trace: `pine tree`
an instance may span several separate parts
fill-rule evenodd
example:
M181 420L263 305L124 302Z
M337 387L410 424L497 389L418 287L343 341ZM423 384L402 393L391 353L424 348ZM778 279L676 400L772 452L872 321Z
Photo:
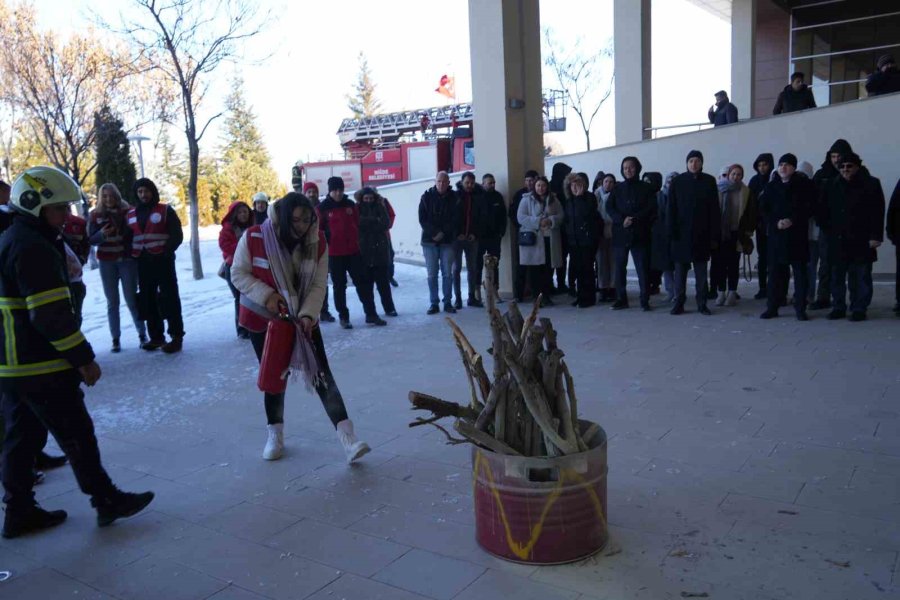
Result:
M348 107L354 115L355 118L370 117L378 113L381 108L381 103L376 94L376 85L372 79L372 74L365 56L361 51L358 56L359 66L359 72L356 83L353 86L353 93L345 96Z
M227 115L225 123L221 162L218 166L216 191L212 196L215 204L210 208L217 221L226 213L231 202L238 200L249 203L256 192L263 191L272 197L284 189L271 165L271 158L265 146L252 109L247 103L243 93L244 82L238 77L232 84L232 91L226 100Z
M95 149L97 164L95 174L95 179L98 184L111 183L116 185L123 195L128 196L136 179L136 169L130 153L130 144L123 126L122 120L112 112L109 106L105 106L94 114L94 125L96 133L95 142Z

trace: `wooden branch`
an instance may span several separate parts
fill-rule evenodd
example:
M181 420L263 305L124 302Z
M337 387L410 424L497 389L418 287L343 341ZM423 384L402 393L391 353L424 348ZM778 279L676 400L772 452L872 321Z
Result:
M544 331L544 337L546 344L546 348L548 352L551 352L558 349L557 340L557 333L553 327L551 320L548 318L541 318L540 320L541 326Z
M585 445L585 450L589 449L587 442L589 441L596 435L600 428L599 424L595 423L591 423L591 424L584 432L581 437L583 438Z
M442 417L452 417L465 419L474 422L477 418L479 413L469 407L443 400L437 397L414 391L410 391L408 396L409 400L413 406L413 410L426 410L432 412L435 416Z
M509 329L510 336L514 339L518 341L519 338L524 327L524 318L521 313L517 302L510 302L505 317L505 321Z
M472 424L467 421L461 420L454 421L454 429L461 435L473 443L500 454L516 456L521 456L521 453L507 445L497 440L488 434L476 429Z
M538 317L538 314L543 295L539 294L535 299L530 314L525 320L522 329L519 334L520 343L524 345L525 339Z
M484 407L475 422L475 428L486 432L488 425L492 423L495 410L500 399L505 396L509 383L508 378L504 378L498 381L495 381Z
M480 411L490 392L491 384L485 371L481 357L462 330L449 316L447 321L451 328L469 378L472 389L472 407ZM476 387L481 393L482 401L477 400Z
M550 457L557 457L561 455L559 449L549 440L544 436L542 440L546 448L546 455ZM552 418L552 422L553 425L558 431L560 423L560 419L556 418Z
M519 356L519 362L527 372L535 373L538 362L538 355L541 351L543 346L543 331L540 326L536 325L529 330L527 335L524 340Z
M539 358L541 363L543 378L542 382L544 387L545 392L549 398L557 396L557 382L560 371L559 366L564 354L560 349L555 349L551 351L540 353Z
M491 300L488 310L489 318L489 323L492 335L492 347L490 351L493 359L493 369L494 385L505 375L507 369L503 355L502 348L504 341L504 335L505 327L503 317Z
M573 444L562 438L552 425L552 418L542 383L538 383L517 361L514 356L507 356L507 362L513 375L519 384L524 402L537 424L552 443L559 447L564 454L570 454L578 452L578 444Z
M586 451L588 448L585 442L585 438L580 433L580 429L578 423L578 402L573 379L564 360L559 364L565 380L569 403L569 414L572 430L577 444L582 451Z
M490 314L494 312L498 298L497 283L494 279L495 272L499 259L496 257L486 252L483 258L484 271L484 277L483 284L487 309Z
M508 384L507 388L502 395L498 399L496 407L494 411L494 437L501 442L506 443L507 439L507 435L506 422L507 418L508 402L510 386Z

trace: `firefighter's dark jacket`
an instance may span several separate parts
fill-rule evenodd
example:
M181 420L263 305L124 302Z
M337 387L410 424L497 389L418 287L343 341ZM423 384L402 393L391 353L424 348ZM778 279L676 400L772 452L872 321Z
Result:
M31 380L85 366L94 360L94 353L78 326L70 298L68 273L63 242L59 234L38 218L17 214L12 225L0 238L0 313L2 317L2 336L0 340L0 382Z

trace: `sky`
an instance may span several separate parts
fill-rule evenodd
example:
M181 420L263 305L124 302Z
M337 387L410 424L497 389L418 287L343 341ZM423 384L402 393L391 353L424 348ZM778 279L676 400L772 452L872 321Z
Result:
M200 109L200 122L219 111L235 74L244 78L245 96L253 109L276 170L289 183L291 165L297 162L342 157L336 131L342 119L351 116L344 98L358 75L358 53L365 52L385 112L444 105L444 98L434 91L442 74L455 75L458 100L471 99L468 17L468 0L386 0L382 2L347 0L288 2L277 0L259 0L260 11L271 10L273 17L262 33L245 44L241 64L224 65L214 74L213 88ZM715 91L730 87L730 26L684 0L653 0L653 122L654 126L703 122ZM582 51L600 51L612 37L612 0L542 0L541 24L551 28L558 39ZM130 10L129 0L36 0L40 26L65 32L90 26L92 9L114 23L119 12ZM591 134L593 149L613 144L614 100L610 98L597 116ZM551 134L555 145L565 152L583 152L585 144L575 113L569 113L569 131ZM218 131L212 128L200 147L203 153L215 152L221 140ZM141 132L152 139L144 145L145 161L154 161L153 142L159 133L149 126ZM544 69L543 88L559 87L549 72ZM181 138L178 127L170 131L174 140ZM605 72L613 71L610 61Z

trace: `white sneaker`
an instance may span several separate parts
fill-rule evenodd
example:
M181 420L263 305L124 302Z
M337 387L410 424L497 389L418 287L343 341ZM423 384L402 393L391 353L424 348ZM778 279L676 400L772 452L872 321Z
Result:
M284 447L283 440L283 423L267 425L268 436L266 444L264 448L263 455L263 460L279 460L282 456Z
M715 305L720 307L725 305L726 303L726 294L723 290L723 292L719 292L716 303Z
M336 429L337 435L345 451L347 459L347 463L349 464L368 453L371 450L367 443L358 440L354 432L352 420L347 419L338 423Z
M725 306L729 306L729 307L737 305L738 300L736 291L729 291L726 298L725 302Z

